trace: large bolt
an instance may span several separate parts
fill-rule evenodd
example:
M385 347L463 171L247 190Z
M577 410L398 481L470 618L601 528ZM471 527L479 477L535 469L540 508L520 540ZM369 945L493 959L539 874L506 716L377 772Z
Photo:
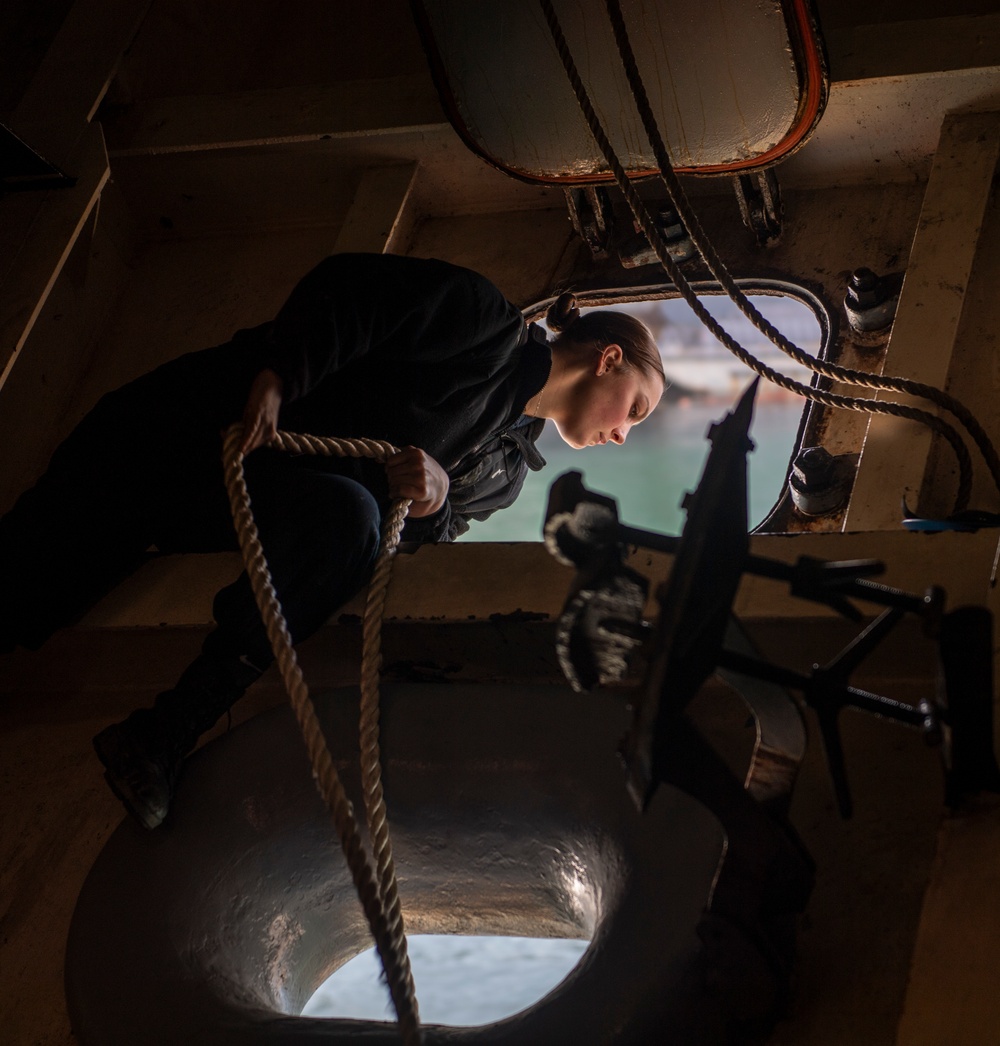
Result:
M823 446L805 448L798 453L793 465L792 482L804 492L815 492L825 487L833 480L835 460Z
M868 268L862 267L854 270L849 279L844 301L845 311L851 328L858 334L875 336L887 330L892 324L899 298L903 273L892 273L881 277Z
M870 268L862 267L855 270L852 274L849 281L849 294L858 308L862 308L874 306L880 303L879 287L880 279Z
M845 502L848 486L844 471L838 464L838 459L830 455L825 448L819 446L801 449L794 462L788 485L793 502L798 510L807 516L817 516L831 513L839 509Z

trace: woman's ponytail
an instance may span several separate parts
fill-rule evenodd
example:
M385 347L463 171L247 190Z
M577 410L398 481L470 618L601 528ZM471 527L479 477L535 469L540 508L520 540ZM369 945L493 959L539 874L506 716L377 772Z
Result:
M561 334L567 331L581 316L575 295L571 292L567 291L561 294L549 308L546 314L546 324L551 331Z

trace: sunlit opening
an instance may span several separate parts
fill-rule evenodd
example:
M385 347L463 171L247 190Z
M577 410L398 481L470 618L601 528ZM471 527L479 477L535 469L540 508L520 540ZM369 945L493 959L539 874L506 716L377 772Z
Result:
M590 942L575 940L480 936L417 935L406 938L423 1023L457 1026L476 1026L490 1023L519 1012L532 1005L562 981L577 963ZM383 1020L395 1020L377 953L371 948L343 966L318 988L302 1012L304 1016Z
M528 475L521 495L513 505L481 522L473 522L463 541L540 541L549 486L560 474L571 469L583 471L586 486L616 498L624 524L679 535L685 519L681 504L685 493L696 488L709 448L706 437L709 426L730 409L755 375L717 342L682 299L672 299L608 306L632 314L647 323L657 340L670 386L654 413L630 433L625 444L574 450L564 443L550 422L537 445L548 467ZM752 529L766 517L782 492L806 400L762 379L757 398L751 434L756 449L749 456L749 522ZM775 369L806 385L812 374L785 356L749 323L727 297L711 295L702 299L708 309L749 351ZM797 345L814 355L819 351L821 329L816 316L806 304L789 296L754 295L752 300L762 314Z

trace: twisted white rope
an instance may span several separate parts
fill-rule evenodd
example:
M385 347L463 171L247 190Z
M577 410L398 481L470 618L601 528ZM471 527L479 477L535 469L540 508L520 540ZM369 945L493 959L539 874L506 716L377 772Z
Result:
M383 523L381 546L369 589L363 624L363 649L361 671L361 772L367 820L375 859L375 872L371 868L350 803L334 765L304 679L265 558L251 508L239 445L244 428L236 423L226 432L223 455L227 492L248 577L303 737L318 790L331 812L340 842L381 958L404 1043L415 1046L421 1042L418 1008L408 956L381 781L381 768L378 738L381 623L392 562L410 503L408 499L395 500ZM279 432L269 445L282 451L329 456L368 457L383 463L397 448L382 441L343 439Z

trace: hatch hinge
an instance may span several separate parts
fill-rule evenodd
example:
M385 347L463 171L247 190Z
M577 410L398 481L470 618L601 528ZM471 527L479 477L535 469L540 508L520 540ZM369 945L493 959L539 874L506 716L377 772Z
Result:
M738 175L733 178L733 183L743 221L754 235L757 245L763 247L774 246L780 238L782 227L782 204L779 185L774 167L761 171Z

